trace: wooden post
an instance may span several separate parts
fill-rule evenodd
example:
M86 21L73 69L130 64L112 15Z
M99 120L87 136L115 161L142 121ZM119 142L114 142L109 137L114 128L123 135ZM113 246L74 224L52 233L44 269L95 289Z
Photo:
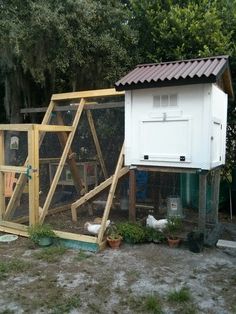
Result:
M29 167L30 165L32 170L30 173L31 178L29 178L29 221L30 225L35 225L39 220L39 131L37 125L36 127L35 125L33 130L28 131L28 159Z
M5 173L0 171L0 220L2 220L5 212ZM0 131L0 164L1 166L5 164L5 158L4 141L4 131Z
M80 104L76 113L73 123L73 131L71 131L69 135L62 155L55 174L49 191L43 207L43 209L40 215L40 223L43 223L45 217L48 211L54 193L61 174L70 148L77 128L82 112L84 107L85 101L84 99L81 99Z
M84 189L83 184L79 175L78 168L76 164L76 162L74 158L67 158L67 162L69 166L73 181L78 195L80 195L80 191ZM66 132L59 132L57 133L59 140L60 144L62 148L63 150L65 146L68 139L68 136ZM57 112L57 121L59 125L64 125L64 122L62 116L60 112ZM73 152L71 148L69 150L68 156L72 156L73 154Z
M215 224L219 223L218 222L218 218L219 200L220 182L220 174L221 170L222 169L218 168L214 170L213 169L212 186L211 205L212 203L211 212L211 222Z
M106 227L106 223L109 215L115 192L115 191L119 177L119 173L122 167L124 158L123 153L124 155L124 144L123 144L118 160L115 172L113 177L111 186L109 192L105 208L104 213L102 219L101 225L98 236L98 243L101 243L103 239L104 234Z
M129 219L131 222L135 222L136 220L136 178L135 171L134 169L130 169L129 176Z
M199 230L200 230L205 233L206 215L206 204L207 186L207 173L205 172L199 174L199 223L198 221Z
M102 170L105 179L109 178L108 177L108 175L104 160L103 158L101 149L97 135L96 130L93 119L92 114L90 110L87 110L86 112L88 121L90 126L91 131L93 138L97 153L98 157Z

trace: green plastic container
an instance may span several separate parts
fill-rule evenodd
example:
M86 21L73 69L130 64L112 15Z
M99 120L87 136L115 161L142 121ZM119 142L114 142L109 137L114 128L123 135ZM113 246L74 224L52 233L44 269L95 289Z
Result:
M191 174L185 173L187 174L181 174L180 177L180 193L182 201L183 207L185 208L189 208L198 209L199 193L199 175L197 174ZM229 200L229 187L226 181L221 181L220 186L219 204L219 208L225 207L225 204L227 204ZM206 205L208 213L211 211L211 193L212 193L210 184L207 180L207 203Z

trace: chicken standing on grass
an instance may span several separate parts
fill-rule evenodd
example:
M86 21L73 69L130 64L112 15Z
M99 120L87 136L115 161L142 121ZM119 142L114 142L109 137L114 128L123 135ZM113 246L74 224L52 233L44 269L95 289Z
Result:
M101 224L95 224L87 222L86 222L84 226L85 229L90 233L96 235L98 234L101 226ZM110 220L107 220L106 225L106 229L109 226L110 222Z

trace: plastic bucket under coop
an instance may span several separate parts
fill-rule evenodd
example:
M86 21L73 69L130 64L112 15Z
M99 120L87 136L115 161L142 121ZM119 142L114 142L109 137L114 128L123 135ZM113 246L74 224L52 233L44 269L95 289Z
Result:
M167 216L170 217L178 217L183 218L183 212L181 198L177 196L171 196L167 198Z

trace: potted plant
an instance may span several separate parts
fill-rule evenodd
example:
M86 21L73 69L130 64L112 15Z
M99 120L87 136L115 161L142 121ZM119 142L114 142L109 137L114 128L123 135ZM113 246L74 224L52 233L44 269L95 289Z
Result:
M114 224L110 224L110 225L107 229L107 241L109 245L112 249L118 249L120 246L122 241L122 237L119 232L117 226Z
M183 227L182 222L182 220L178 217L173 216L168 218L167 225L165 229L165 231L169 247L173 248L178 247L180 243L180 239L179 234Z
M51 226L47 224L42 225L40 224L37 224L30 226L28 229L29 238L36 244L40 245L41 246L48 246L52 244L53 243L53 239L56 238L56 235L53 230Z
M140 225L135 223L125 222L126 223L122 223L118 224L118 230L125 242L132 244L140 243L144 243L146 239L146 234L144 229L145 228Z

